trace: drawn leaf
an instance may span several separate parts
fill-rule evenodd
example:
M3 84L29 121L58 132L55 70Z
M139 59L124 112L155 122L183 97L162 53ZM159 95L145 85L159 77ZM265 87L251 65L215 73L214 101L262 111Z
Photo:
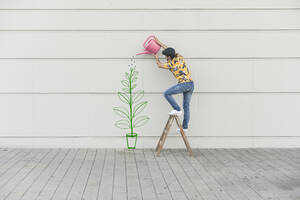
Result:
M140 90L136 92L133 96L133 103L136 103L140 100L140 98L141 100L144 95L144 91L142 90Z
M146 106L148 102L144 101L139 103L134 107L133 112L133 117L137 116Z
M149 117L144 115L145 116L140 116L135 119L133 123L133 127L135 128L140 127L147 123L150 118Z
M138 78L137 77L133 77L132 82L138 81L137 80Z
M120 92L118 92L119 97L122 102L128 104L129 104L129 97L126 93Z
M129 119L129 113L125 107L115 107L114 109L113 107L113 111L118 115L122 117L122 118Z
M129 73L127 72L125 72L125 76L128 81L129 79Z
M122 88L122 89L125 93L129 93L129 89L127 88Z
M138 75L138 73L136 70L135 72L135 68L132 74L133 78L134 77Z
M120 119L122 120L118 120L115 124L115 126L116 126L121 129L129 129L130 127L129 121L124 119Z
M123 86L128 88L129 86L129 81L127 80L122 80L121 82Z

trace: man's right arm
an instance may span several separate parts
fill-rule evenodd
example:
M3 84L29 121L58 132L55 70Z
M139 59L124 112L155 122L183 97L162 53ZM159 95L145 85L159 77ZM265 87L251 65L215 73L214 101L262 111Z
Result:
M158 54L154 54L156 61L158 67L160 68L169 69L168 65L166 62L165 64L161 63L157 55Z
M165 49L168 48L166 45L159 41L157 37L154 37L156 42L162 47Z

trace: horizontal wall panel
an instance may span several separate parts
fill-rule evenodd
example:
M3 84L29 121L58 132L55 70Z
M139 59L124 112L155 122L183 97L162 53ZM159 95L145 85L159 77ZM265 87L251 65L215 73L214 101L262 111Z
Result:
M270 94L268 95L259 95L253 96L254 109L253 113L254 124L253 122L255 136L299 136L299 132L300 104L300 94L281 94L283 95L275 94Z
M142 11L136 10L112 11L96 10L88 11L62 11L58 10L52 11L51 10L43 11L30 10L26 11L15 10L11 11L2 11L0 13L0 30L199 30L246 29L300 29L300 10L188 10L172 10ZM171 18L173 20L162 20Z
M125 135L126 130L121 130L115 127L114 122L120 118L112 112L112 107L122 105L116 95L106 94L78 95L52 95L48 94L38 95L24 95L1 95L0 101L3 112L0 112L0 118L3 123L0 127L0 136L40 136L38 137L56 136L60 137L67 136L118 136ZM299 136L299 130L298 121L300 113L300 94L207 94L209 93L199 94L195 93L192 97L191 104L191 117L189 127L189 136L267 136ZM171 107L161 94L148 94L143 98L149 102L143 113L147 115L152 119L143 127L137 129L136 132L143 136L158 136L160 135L167 120ZM182 108L182 95L175 95L175 99ZM175 134L176 127L175 124L171 130Z
M0 135L10 136L19 135L23 135L25 136L33 134L34 125L33 114L34 100L32 95L26 95L13 94L9 95L0 95L0 119L1 123L0 128Z
M191 119L191 135L210 136L252 136L252 103L251 94L198 94L198 106L196 106L197 109L192 108L193 115Z
M257 31L259 32L221 31L214 32L208 31L204 31L186 32L188 31L176 32L159 31L151 32L130 32L122 31L118 32L100 31L90 31L70 32L66 31L54 32L14 31L5 31L0 33L0 43L1 41L0 52L1 58L85 58L104 57L108 58L129 57L143 51L142 44L149 34L155 34L166 44L175 48L181 53L182 52L187 57L228 57L300 57L300 31ZM141 58L149 57L149 55L142 55Z
M0 59L0 93L112 93L121 89L121 85L120 80L124 79L124 74L128 69L130 63L130 59L27 59ZM300 59L263 59L259 60L247 59L215 59L210 60L192 59L185 59L195 83L195 92L300 92L299 72ZM146 93L161 93L170 86L178 83L170 71L164 69L158 68L154 60L146 59L136 59L137 69L139 71L138 88L145 90Z
M103 92L115 92L121 89L121 85L120 80L124 80L124 72L129 70L128 66L131 62L130 59L70 59L66 60L60 59L43 59L39 60L23 59L2 59L0 62L0 93L15 93L13 92L26 93L38 92L45 93L63 93L82 92L86 93ZM195 85L194 92L247 92L252 91L252 60L207 60L187 59L186 62L192 75ZM162 92L167 88L177 83L176 79L169 70L158 68L154 60L146 59L136 59L137 70L139 71L138 88L144 89L147 92Z
M191 9L199 8L197 9L210 8L295 8L300 7L300 2L297 0L254 0L250 1L246 0L207 0L195 1L197 0L187 1L175 0L171 2L167 1L163 1L155 0L150 2L152 3L136 0L129 1L113 0L106 0L102 1L94 0L85 1L77 0L48 0L44 1L34 0L21 1L15 0L2 0L0 6L1 9L166 9L175 8L180 9L193 8Z
M16 122L13 124L7 124L5 129L1 131L1 136L98 136L117 136L124 135L128 130L120 130L114 126L114 122L120 118L111 111L114 106L121 106L122 104L116 95L43 95L19 95L19 97L7 95L1 97L6 100L7 112L0 114L0 118L4 118L6 113L11 113L12 117L18 118L18 112L15 112L15 104L23 100L33 96L33 107L22 106L28 110L21 115L27 120L23 121L10 120ZM234 98L228 101L228 95L204 95L194 94L191 103L191 108L190 134L195 135L236 135L248 135L249 131L237 132L233 130L248 129L244 125L248 123L249 114L248 110L249 106L245 107L245 103L240 103L243 98L245 102L245 95L238 95ZM148 124L143 127L136 130L139 134L144 135L159 136L168 118L168 113L171 109L171 107L161 94L151 94L144 97L149 103L143 113L149 116L151 119ZM231 109L232 121L230 121L223 111ZM179 105L182 107L182 95L176 95L175 97ZM15 127L30 122L33 127L20 126L16 132ZM175 132L176 129L175 124L170 131ZM213 123L208 123L212 118L214 118ZM216 127L214 123L218 123L221 125ZM239 126L233 124L238 123ZM243 118L240 114L243 113ZM22 127L26 130L21 130Z
M5 93L8 92L12 93L15 92L32 92L34 87L34 80L36 76L34 74L33 69L36 62L23 62L19 60L0 60L0 91Z
M257 60L253 61L253 72L254 82L253 80L254 86L254 91L263 92L300 92L300 81L299 77L300 71L300 60L290 59L285 60Z

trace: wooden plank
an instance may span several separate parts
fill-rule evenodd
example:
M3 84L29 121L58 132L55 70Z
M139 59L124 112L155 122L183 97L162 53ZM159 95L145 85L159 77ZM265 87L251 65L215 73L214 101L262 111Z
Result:
M236 150L230 151L232 150L221 149L223 150L217 150L216 156L217 155L219 155L225 165L229 167L234 169L237 174L248 184L264 199L278 199L278 198L274 192L277 189L265 179L263 175L259 174L255 171L252 170L248 165L248 164L241 161L239 156L234 154Z
M61 149L59 152L59 154L50 164L48 168L44 170L42 174L38 177L38 179L33 182L28 189L22 197L22 200L29 200L36 199L40 193L44 188L49 181L49 179L53 178L56 171L60 166L63 162L64 160L67 156L70 151L71 150L65 149Z
M254 160L254 158L248 155L250 153L247 153L244 149L244 151L240 149L239 150L229 151L235 156L248 167L249 167L249 169L256 173L257 173L257 177L261 177L265 182L266 186L268 186L271 188L269 192L273 199L281 200L282 199L289 199L289 193L275 186L272 177L270 177L270 173L267 171L262 169L258 162ZM267 173L268 175L265 174Z
M232 155L232 153L225 149L222 149L218 150L213 150L212 153L216 156L219 161L223 163L224 166L230 169L241 179L248 185L253 189L258 196L257 199L274 199L274 195L272 192L273 189L274 191L274 187L270 187L270 183L265 180L262 176L254 172L245 164ZM251 194L254 195L256 194Z
M99 190L99 196L98 198L102 200L108 199L112 199L114 182L114 178L115 160L115 150L113 149L107 149L106 159L104 165L101 181L100 187Z
M106 11L100 10L97 11L93 10L89 11L75 10L70 11L46 10L42 11L36 10L26 10L28 11L12 10L8 11L0 10L0 30L117 30L147 30L151 31L156 30L233 30L237 29L242 30L278 29L282 30L287 29L299 29L300 26L296 19L300 18L300 10L209 10L155 10L148 12L137 10L123 10L114 11L110 10ZM173 19L172 21L159 20L167 16ZM263 18L265 20L258 20Z
M97 200L99 195L99 189L101 182L102 179L104 166L106 158L106 154L107 150L105 149L97 149L95 160L95 162L92 168L91 173L90 175L82 198L88 200Z
M171 200L172 198L170 191L162 172L160 169L160 167L156 161L154 153L149 149L144 149L143 152L151 175L157 196L159 200Z
M264 157L265 157L268 164L273 167L278 169L280 172L286 176L291 179L296 179L295 177L299 172L299 167L300 166L296 167L290 164L290 160L285 158L286 157L281 156L281 154L276 151L278 149L267 149L263 148L265 149L259 149L259 154ZM257 150L257 149L253 149L255 153Z
M195 186L184 170L174 157L171 152L173 150L168 150L170 149L166 150L165 156L166 160L175 176L182 189L184 190L184 192L188 198L189 199L204 199L201 194L201 193L198 192Z
M202 177L204 182L209 186L211 191L216 195L217 199L228 200L232 200L232 197L224 190L223 186L219 183L217 179L215 178L214 173L211 173L209 169L207 167L197 160L197 157L203 156L197 151L193 153L195 153L195 157L191 157L184 155L183 156L183 152L179 152L182 154L182 158L184 158L193 168L198 174L198 175Z
M300 190L299 188L294 186L293 182L297 181L298 180L293 177L288 175L287 172L285 165L283 168L279 165L278 165L276 161L274 163L274 157L271 158L271 162L263 153L264 151L261 149L255 149L257 150L252 149L248 149L249 154L253 156L258 162L266 172L265 174L272 180L273 184L281 190L288 194L286 194L287 198L297 199L299 196Z
M137 170L137 168L134 157L134 150L130 150L126 149L125 152L126 171L127 183L127 189L128 199L133 200L138 200L142 199L142 193L141 186Z
M208 150L202 151L202 154L207 158L215 165L218 170L219 171L223 173L226 178L236 186L238 187L242 194L246 196L247 199L252 200L263 200L263 198L257 193L255 189L254 189L244 181L243 177L238 176L238 175L235 168L233 167L228 167L221 162L220 158L218 158L217 151L213 149L211 151L210 149Z
M244 178L246 183L256 191L264 198L278 198L274 196L274 191L276 188L266 180L264 174L257 173L259 169L255 170L253 170L245 163L239 160L239 157L235 158L235 154L234 156L230 151L228 154L223 153L228 151L218 151L214 154L216 155L220 154L220 161L224 156L223 162L228 163L237 163L237 166L235 167L235 171L239 173L241 178Z
M249 174L248 177L253 177L253 181L255 186L256 186L256 190L259 194L263 196L263 198L280 199L280 194L276 187L271 183L269 179L267 179L261 169L257 168L256 163L253 162L249 164L245 158L245 152L241 153L240 150L236 149L237 150L229 150L224 152L229 152L226 154L232 157L242 165L238 165L241 166L245 167L243 171L245 173Z
M62 182L62 180L68 171L74 160L79 150L72 149L71 148L66 157L63 161L55 171L53 175L47 180L46 179L46 184L44 185L42 189L39 193L36 199L39 200L48 200L52 198L61 182Z
M250 1L232 0L222 1L224 0L212 0L190 1L186 1L174 0L171 5L169 1L164 1L154 0L152 4L148 4L142 1L137 0L133 0L129 2L125 2L117 0L105 0L100 2L96 0L92 0L83 2L79 0L66 0L62 1L56 0L47 0L42 2L33 0L27 0L26 3L22 1L14 0L2 0L0 7L2 9L147 9L145 10L152 9L226 9L249 9L254 8L258 9L269 8L290 8L292 9L300 7L299 1L295 0L254 0Z
M79 171L75 181L72 187L68 196L68 199L72 200L73 199L82 199L83 197L84 191L86 187L88 179L90 175L92 167L94 164L95 160L96 150L92 149L90 150L88 150L86 157Z
M126 175L125 158L125 154L124 149L116 149L115 167L114 178L113 196L113 200L123 200L127 198L127 179Z
M129 58L143 50L141 45L149 33L148 31L45 31L2 31L0 34L1 41L0 52L0 58L125 58ZM264 58L268 57L275 58L283 58L300 57L300 36L299 31L176 31L155 31L154 34L163 41L169 41L167 45L173 47L180 53L187 58ZM142 55L138 58L149 58L148 55ZM199 48L200 43L202 47L210 47L208 48ZM112 46L118 46L118 48L109 48ZM39 51L42 46L44 51ZM282 52L280 49L286 49Z
M215 177L215 178L223 188L231 197L233 199L248 199L247 196L248 195L243 194L243 193L240 188L229 180L226 175L221 172L215 165L215 164L210 161L210 158L207 158L204 153L205 149L201 150L197 149L197 153L198 153L201 155L195 158L208 170L208 174L209 173Z
M1 162L3 158L4 158L12 153L16 153L16 149L10 149L12 148L8 149L3 148L1 149L0 147L0 160L1 158L0 162Z
M29 152L25 150L21 151L13 151L9 154L8 154L2 158L0 158L0 177L4 174L10 169L24 157L30 153L30 152Z
M165 180L173 199L176 200L181 200L188 199L188 197L182 188L175 175L167 161L164 153L163 151L160 157L155 157L156 160L163 175Z
M278 155L280 155L281 158L285 158L285 160L287 160L289 164L295 168L298 168L299 164L300 166L300 161L299 152L295 149L274 149Z
M282 183L286 183L287 180L286 179L291 177L286 176L285 172L281 170L282 169L273 162L274 157L271 158L271 163L268 158L261 153L265 152L261 149L248 149L246 150L248 154L257 164L259 166L264 170L268 172L265 174L271 176L269 177L274 177L274 181L278 180L278 182Z
M12 189L10 193L8 193L5 199L10 200L16 200L23 199L24 194L29 190L31 186L41 175L44 171L48 168L52 161L56 159L58 154L59 154L59 150L57 149L53 149L55 150L51 150L49 154L33 169L26 176L20 183L14 186L13 191Z
M181 153L185 150L177 149L172 149L172 151L170 151L174 156L174 157L179 164L182 168L195 187L202 197L203 199L208 200L217 200L217 198L213 191L214 190L210 188L211 186L207 184L201 174L198 174L196 170L192 167L192 165L187 162L184 158L186 155L187 154L182 155Z
M86 149L80 149L74 160L73 160L72 164L66 173L61 181L52 198L57 200L64 199L64 200L68 198L70 191L76 179L80 169L86 157L87 151Z
M147 162L144 155L143 150L139 149L135 149L137 150L134 150L135 164L136 162L138 177L140 182L142 197L143 200L158 200L153 181L148 167Z
M22 152L23 151L10 150L12 151L0 151L0 163L3 164L7 162L8 160L12 159L18 155L18 154Z
M19 171L15 171L15 176L7 181L3 187L1 187L0 192L0 199L4 199L22 182L46 157L47 159L47 157L51 151L49 150L40 150L40 151L37 155L32 158L29 158L29 162L22 167Z
M7 183L17 175L26 165L28 163L38 154L37 152L33 152L30 150L23 150L24 154L19 154L19 156L9 162L7 162L7 165L3 165L3 171L1 171L0 188L4 187Z
M291 148L287 149L283 148L285 149L280 149L285 152L286 152L292 156L292 157L296 159L293 161L297 161L295 162L299 161L300 155L299 157L300 148Z

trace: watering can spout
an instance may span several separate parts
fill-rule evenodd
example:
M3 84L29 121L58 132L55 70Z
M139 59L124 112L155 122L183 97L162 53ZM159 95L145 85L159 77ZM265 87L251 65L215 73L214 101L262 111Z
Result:
M136 55L148 54L152 54L152 53L148 51L143 51L145 52L137 53Z

